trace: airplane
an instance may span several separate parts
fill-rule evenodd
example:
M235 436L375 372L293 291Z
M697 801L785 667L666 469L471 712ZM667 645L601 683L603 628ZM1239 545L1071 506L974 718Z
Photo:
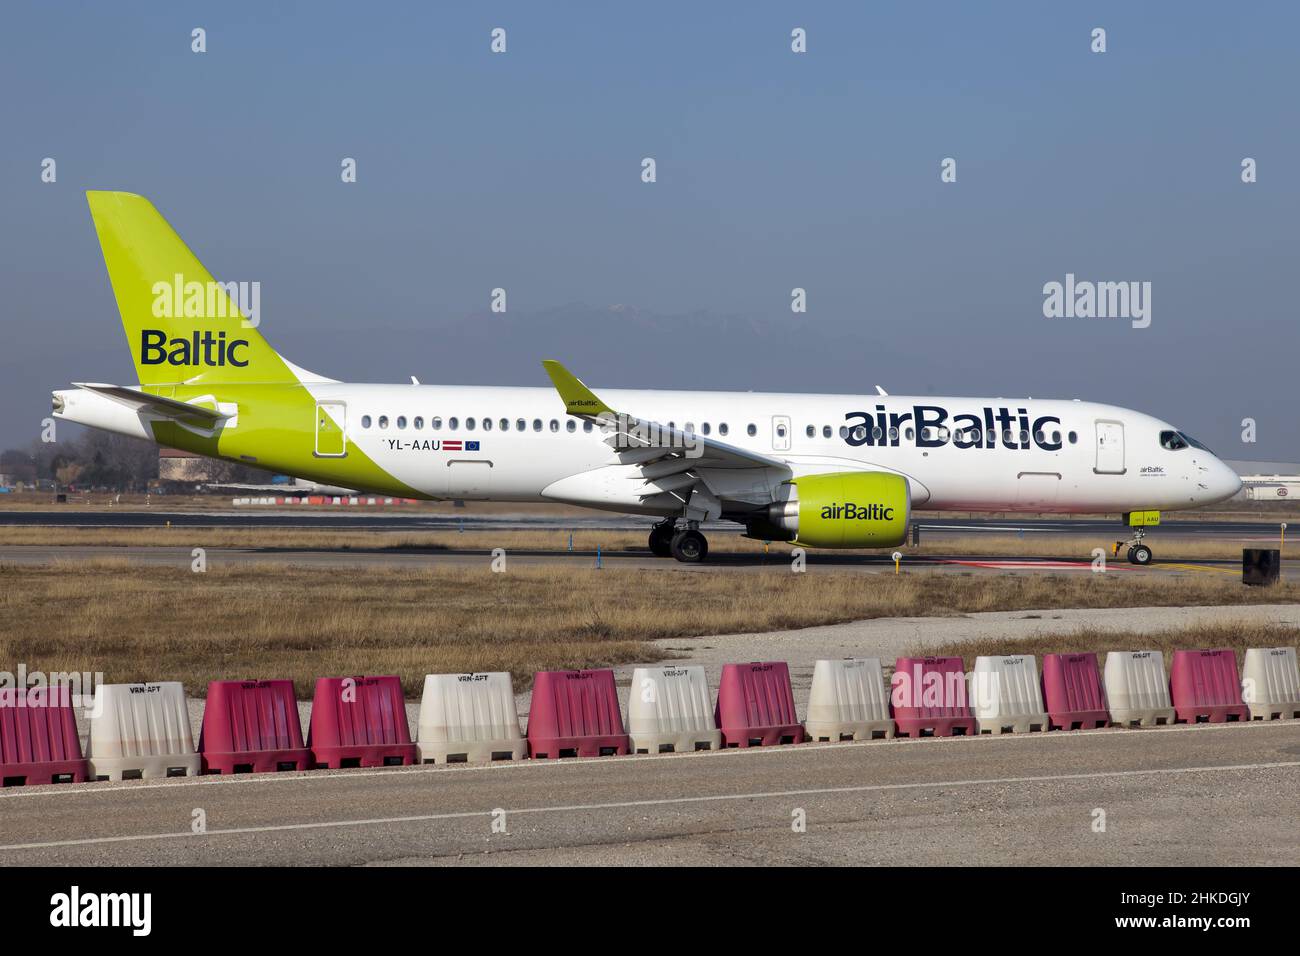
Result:
M721 519L739 523L749 537L815 548L893 548L905 542L913 512L924 510L1062 513L1122 513L1132 530L1127 556L1134 564L1149 565L1153 554L1143 539L1163 511L1198 507L1231 498L1243 485L1238 476L1201 443L1173 425L1135 410L1076 400L890 396L878 387L875 395L602 389L598 395L558 361L543 361L552 388L345 383L309 372L276 353L234 300L233 283L218 284L147 198L126 192L90 191L87 199L140 383L130 386L86 382L52 393L56 418L150 440L164 446L367 492L411 498L563 503L657 518L647 541L653 555L702 562L709 552L700 524Z

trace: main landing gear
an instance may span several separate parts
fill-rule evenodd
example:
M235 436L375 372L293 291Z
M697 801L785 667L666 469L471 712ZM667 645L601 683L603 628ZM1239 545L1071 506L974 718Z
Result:
M1134 529L1134 537L1128 544L1127 559L1130 563L1141 566L1147 566L1152 562L1153 554L1149 546L1142 543L1146 529L1139 527ZM1126 542L1116 542L1115 549L1115 555Z
M676 519L669 519L654 525L649 536L649 547L653 555L660 557L671 556L677 560L686 563L697 563L706 559L708 552L707 538L695 527L696 522L689 522L687 527L679 530L676 526Z

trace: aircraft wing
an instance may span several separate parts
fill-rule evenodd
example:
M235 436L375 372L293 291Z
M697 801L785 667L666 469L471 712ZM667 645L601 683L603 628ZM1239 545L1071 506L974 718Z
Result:
M544 360L544 366L570 415L594 422L605 434L604 441L614 449L628 477L640 483L634 487L635 499L644 504L671 504L671 499L715 518L722 511L721 498L731 498L756 504L769 499L770 488L793 474L787 464L779 459L625 413L613 410L558 361Z
M96 393L126 406L135 411L142 411L159 418L175 421L188 426L210 429L231 417L220 410L147 393L131 387L94 383L72 383L78 387Z

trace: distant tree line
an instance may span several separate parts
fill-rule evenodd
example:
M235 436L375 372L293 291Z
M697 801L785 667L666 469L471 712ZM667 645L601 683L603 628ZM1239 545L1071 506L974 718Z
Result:
M40 480L55 481L61 488L98 489L120 492L146 492L159 476L159 446L144 440L89 428L74 439L48 443L36 441L27 449L7 449L0 453L0 474L10 475L15 482L33 485ZM228 462L208 461L206 470L208 481L264 483L271 477L266 471Z

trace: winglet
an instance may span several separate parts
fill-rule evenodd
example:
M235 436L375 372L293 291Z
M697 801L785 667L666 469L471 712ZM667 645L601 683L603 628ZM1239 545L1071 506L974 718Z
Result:
M568 414L591 416L615 413L600 399L580 380L559 362L554 360L543 360L543 365L565 405Z

